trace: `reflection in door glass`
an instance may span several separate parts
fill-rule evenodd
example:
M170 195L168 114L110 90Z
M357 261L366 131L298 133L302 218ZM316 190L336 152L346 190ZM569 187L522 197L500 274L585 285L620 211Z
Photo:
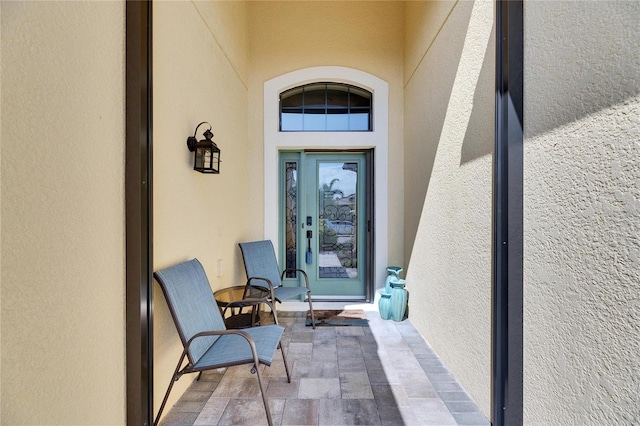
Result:
M325 162L318 165L318 179L319 193L318 204L319 208L318 213L319 253L318 258L319 278L357 278L357 221L357 163L339 163Z
M285 235L286 257L286 278L295 278L297 273L293 270L297 268L297 240L296 236L297 224L297 162L285 162Z

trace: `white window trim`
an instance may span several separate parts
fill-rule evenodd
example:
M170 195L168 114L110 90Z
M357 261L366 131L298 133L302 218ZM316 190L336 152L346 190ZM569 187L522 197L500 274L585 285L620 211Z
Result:
M365 72L351 68L334 66L325 66L301 69L274 78L264 83L264 238L272 241L278 254L278 203L273 201L278 199L278 151L285 149L375 149L375 183L375 289L384 287L388 255L388 88L388 84L380 78ZM334 82L345 83L364 88L373 93L373 132L279 132L279 94L285 90L312 82Z

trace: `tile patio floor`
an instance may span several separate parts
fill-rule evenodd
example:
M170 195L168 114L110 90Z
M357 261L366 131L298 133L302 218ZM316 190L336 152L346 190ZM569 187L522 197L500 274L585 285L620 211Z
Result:
M305 325L306 312L278 311L279 323L286 327L283 342L292 374L291 383L287 382L280 352L270 367L261 366L274 422L278 425L488 425L488 421L408 320L397 322L382 320L377 311L368 311L369 327L317 327L315 331ZM160 425L267 425L266 417L256 377L250 373L250 365L230 367L225 370L205 372L199 381L195 381L164 418ZM194 380L196 374L184 376L181 380Z

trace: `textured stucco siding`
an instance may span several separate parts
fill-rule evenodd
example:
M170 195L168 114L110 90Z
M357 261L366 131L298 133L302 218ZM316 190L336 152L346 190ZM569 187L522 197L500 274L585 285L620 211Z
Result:
M1 242L2 262L1 337L2 341L1 424L117 425L125 423L125 208L124 204L125 2L11 2L1 1L1 17L2 187L2 237Z
M524 273L525 304L524 393L525 424L546 425L568 424L615 425L640 423L640 57L640 2L525 2L525 21Z
M158 270L192 258L197 258L202 262L213 290L243 283L245 279L238 243L247 239L247 223L251 221L248 196L249 186L247 164L247 69L246 61L247 43L246 2L154 2L153 12L154 156L154 269ZM154 283L154 382L155 408L157 412L182 350L180 340L159 286ZM203 174L193 171L193 154L186 147L187 136L192 136L197 124L204 121L212 125L213 139L221 150L221 168L219 175ZM194 379L195 375L187 375L177 382L168 402L169 409ZM203 124L198 131L197 140L204 138L202 132L209 127Z
M405 185L406 214L410 221L416 215L418 222L407 230L407 242L412 229L416 232L406 278L410 297L410 319L487 416L490 411L491 296L491 189L492 175L494 51L493 18L493 4L489 1L440 3L436 7L448 7L451 11L441 10L435 15L445 18L432 40L412 31L415 36L407 39L407 44L418 43L425 55L405 85ZM418 3L407 3L407 18L416 21L416 14L430 12ZM416 54L407 57L409 66ZM409 46L408 52L419 50L414 46Z

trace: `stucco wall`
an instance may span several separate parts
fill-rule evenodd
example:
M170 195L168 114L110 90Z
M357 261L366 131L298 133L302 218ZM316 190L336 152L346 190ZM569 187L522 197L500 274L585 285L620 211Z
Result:
M640 210L640 46L640 2L582 2L577 8L575 2L525 2L525 149L524 153L525 321L524 396L526 424L638 424L640 420Z
M248 239L249 223L260 218L250 206L248 173L246 53L247 32L245 2L155 2L153 11L154 159L154 270L160 269L196 257L203 263L213 290L244 283L244 271L237 243ZM181 352L182 347L160 288L154 283L154 392L157 411ZM204 175L193 170L193 154L187 150L186 138L194 133L196 125L204 120L212 124L215 141L221 150L221 169L219 175ZM196 376L189 374L176 383L168 404L169 409ZM201 139L206 126L201 126L196 138ZM220 262L222 275L218 276Z
M494 63L493 2L486 0L472 2L407 3L406 67L405 98L405 233L410 261L406 277L410 298L410 319L438 354L444 363L485 413L490 413L491 293L491 255L492 161L494 106ZM437 16L443 22L433 22ZM410 244L415 231L415 243Z
M263 182L263 158L264 131L263 122L263 95L264 83L273 78L295 70L319 66L342 66L364 71L389 83L389 184L389 188L401 188L403 184L402 164L403 158L403 94L402 89L403 25L404 7L402 2L282 2L249 2L249 6L249 90L249 103L250 179L255 182ZM404 260L402 223L403 207L403 192L398 190L389 191L388 251L390 264L402 264ZM250 197L259 207L258 214L263 217L262 207L264 203L263 185L253 185L250 189ZM253 237L261 239L264 234L262 221L252 221L250 231Z
M2 326L2 379L1 386L2 424L125 424L124 159L124 2L0 2L2 48L1 75L2 127L1 178Z

